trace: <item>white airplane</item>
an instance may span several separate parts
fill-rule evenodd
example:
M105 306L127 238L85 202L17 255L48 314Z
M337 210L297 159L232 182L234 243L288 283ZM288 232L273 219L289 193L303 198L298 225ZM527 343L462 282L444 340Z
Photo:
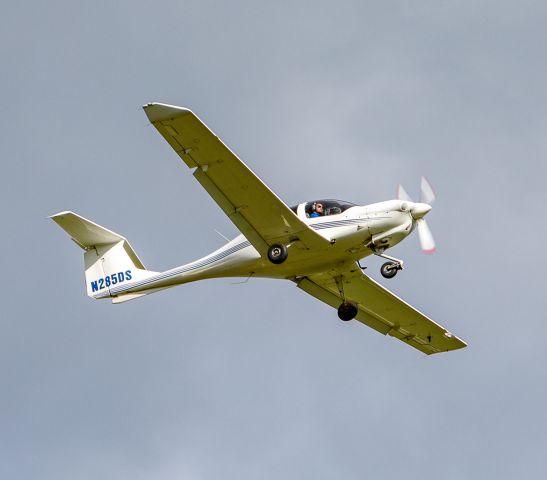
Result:
M185 108L151 102L143 107L150 121L190 169L196 179L242 233L222 247L201 259L163 272L148 271L130 245L126 238L70 211L61 212L51 217L84 251L87 294L94 299L111 298L113 303L119 303L174 286L203 279L225 277L265 277L291 280L302 290L338 310L338 317L345 321L356 319L383 334L395 337L427 354L431 354L466 347L464 342L363 273L359 260L373 254L388 259L381 269L382 276L390 278L403 268L403 262L385 254L386 250L399 243L417 228L424 251L434 251L434 240L423 217L430 211L434 194L427 181L422 178L422 202L414 203L400 186L399 199L362 206L340 200L316 200L289 207L278 197L191 111Z

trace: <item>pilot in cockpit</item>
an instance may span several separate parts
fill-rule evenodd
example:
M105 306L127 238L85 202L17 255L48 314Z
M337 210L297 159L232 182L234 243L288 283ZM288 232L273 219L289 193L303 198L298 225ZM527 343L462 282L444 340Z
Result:
M312 218L318 217L324 215L324 211L323 206L321 203L315 203L312 213L309 215L311 219Z

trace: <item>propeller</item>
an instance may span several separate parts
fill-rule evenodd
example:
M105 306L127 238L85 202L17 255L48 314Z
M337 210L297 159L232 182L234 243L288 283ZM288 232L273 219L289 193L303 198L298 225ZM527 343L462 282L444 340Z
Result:
M431 231L425 219L421 218L422 219L417 220L416 224L418 232L421 247L423 252L429 254L433 253L436 249L435 242L432 235Z
M434 252L436 248L432 233L424 217L431 209L431 203L433 203L435 199L435 194L430 184L425 177L421 177L421 188L420 203L414 203L412 199L400 184L398 185L397 198L411 203L410 212L415 222L422 250L425 253L430 254Z
M421 198L420 200L422 203L431 204L434 202L435 198L435 194L430 184L426 178L422 176L421 179Z

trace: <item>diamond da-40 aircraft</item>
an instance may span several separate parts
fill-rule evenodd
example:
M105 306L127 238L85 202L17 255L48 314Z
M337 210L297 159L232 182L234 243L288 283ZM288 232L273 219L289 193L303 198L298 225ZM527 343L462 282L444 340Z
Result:
M434 240L424 218L430 210L434 195L429 183L422 177L422 202L413 202L400 186L398 199L362 206L348 202L330 199L309 201L290 208L271 190L189 109L152 102L143 107L150 121L193 173L196 179L241 232L239 236L209 255L187 264L160 273L146 269L126 238L70 211L61 212L51 217L84 251L87 294L94 299L111 298L113 303L120 303L174 286L203 279L225 277L263 277L291 280L302 290L338 310L338 317L345 321L355 319L383 334L393 336L427 354L453 350L467 346L464 342L365 274L359 260L371 255L377 255L386 259L380 271L385 278L392 278L403 266L403 262L386 254L386 250L404 240L415 228L418 232L422 248L425 252L435 250Z

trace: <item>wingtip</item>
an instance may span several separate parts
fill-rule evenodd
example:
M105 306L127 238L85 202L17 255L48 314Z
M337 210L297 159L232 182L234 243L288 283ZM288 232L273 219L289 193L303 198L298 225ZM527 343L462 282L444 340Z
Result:
M183 107L172 105L155 102L151 102L146 104L142 107L150 121L151 122L161 121L166 119L173 118L192 113L190 109Z
M70 214L74 214L74 212L70 211L63 211L56 213L46 217L55 221L56 218L63 217Z

